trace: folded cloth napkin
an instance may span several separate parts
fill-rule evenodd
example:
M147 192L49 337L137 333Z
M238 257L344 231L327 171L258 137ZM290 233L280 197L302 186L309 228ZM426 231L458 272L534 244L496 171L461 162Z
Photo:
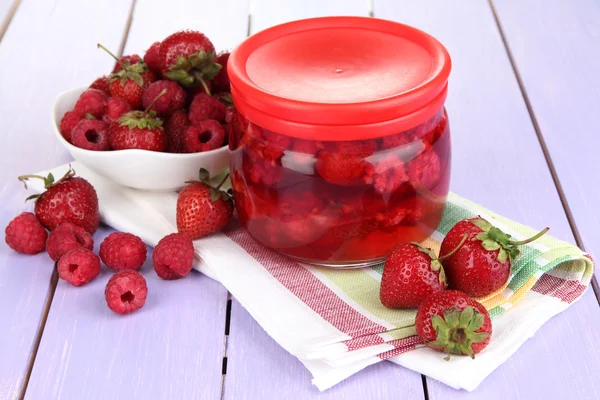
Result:
M349 270L338 270L308 266L270 251L252 239L235 219L224 231L193 242L199 260L194 268L221 282L276 341L305 365L313 375L313 383L323 391L373 363L388 360L436 379L452 387L473 390L497 367L509 357L549 319L582 296L590 282L594 267L591 258L576 247L547 235L532 243L520 247L522 253L514 260L513 271L506 287L494 294L479 300L485 305L493 319L493 335L489 346L473 360L467 357L454 357L447 363L441 354L423 346L414 330L415 310L389 310L379 302L379 287L383 266ZM104 222L118 230L134 233L153 247L163 236L176 231L176 193L145 192L118 186L78 163L72 163L78 175L90 181L98 193L101 217ZM452 193L441 224L425 244L437 251L443 237L455 223L465 218L480 215L519 240L537 233L529 228L502 217ZM55 176L64 175L67 165L50 170ZM32 181L31 186L38 190L43 188Z

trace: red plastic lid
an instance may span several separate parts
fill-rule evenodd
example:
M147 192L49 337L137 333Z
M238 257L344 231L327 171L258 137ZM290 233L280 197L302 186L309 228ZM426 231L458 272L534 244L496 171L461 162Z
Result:
M328 17L296 21L276 26L253 35L235 49L228 61L228 74L231 82L233 99L239 111L250 120L269 130L302 138L324 140L348 140L374 138L400 132L413 127L434 115L443 105L447 91L447 82L451 67L450 57L441 43L426 33L409 26L385 20L357 17Z

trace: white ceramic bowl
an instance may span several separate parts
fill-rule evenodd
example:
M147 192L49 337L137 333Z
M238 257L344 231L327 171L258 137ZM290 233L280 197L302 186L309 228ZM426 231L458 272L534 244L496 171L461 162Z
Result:
M66 112L72 109L80 96L87 88L77 88L59 94L55 101L51 116L54 131L57 138L66 148L74 158L92 170L118 184L137 189L159 191L169 191L178 189L185 185L186 181L198 178L199 169L204 168L210 172L211 177L215 177L223 173L228 167L228 161L229 151L227 146L212 151L188 154L179 154L155 152L135 149L112 151L92 151L79 148L68 143L62 136L59 129L61 119Z

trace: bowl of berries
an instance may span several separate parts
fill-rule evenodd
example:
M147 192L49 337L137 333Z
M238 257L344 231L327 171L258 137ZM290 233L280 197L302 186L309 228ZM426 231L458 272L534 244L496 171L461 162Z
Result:
M98 78L88 87L72 89L59 94L55 101L51 116L55 135L75 159L101 175L120 185L145 190L165 191L176 190L184 186L185 182L196 177L200 168L206 169L214 178L227 170L229 151L227 145L233 112L226 69L228 53L217 55L211 42L201 32L183 31L171 35L161 42L154 43L142 57L134 54L118 58L101 45L97 45L117 61L109 75Z

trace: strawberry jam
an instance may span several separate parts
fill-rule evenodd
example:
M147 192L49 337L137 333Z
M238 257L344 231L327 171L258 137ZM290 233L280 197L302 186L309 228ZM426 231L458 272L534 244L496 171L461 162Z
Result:
M441 220L449 188L450 170L450 134L448 117L444 108L451 62L446 49L432 36L409 26L372 18L348 17L327 17L292 22L265 30L249 38L232 52L227 65L236 112L229 132L230 170L235 202L239 218L250 234L260 243L282 254L313 264L335 267L366 266L382 261L398 243L424 240L433 232Z

